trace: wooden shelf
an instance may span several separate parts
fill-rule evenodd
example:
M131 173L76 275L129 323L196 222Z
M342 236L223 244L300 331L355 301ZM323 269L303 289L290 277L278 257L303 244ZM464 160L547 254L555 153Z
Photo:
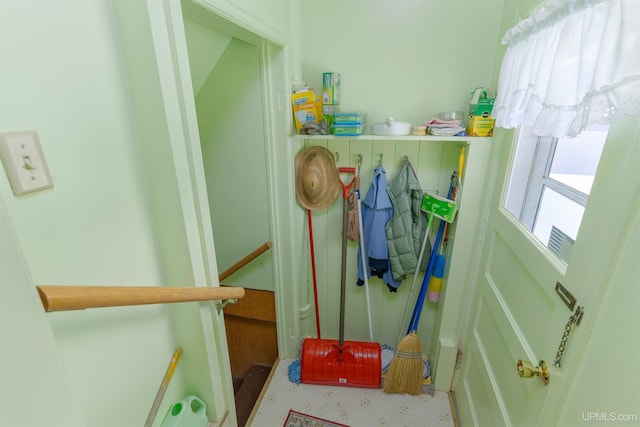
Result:
M436 142L448 141L465 142L490 140L492 138L490 137L451 136L453 137L443 136L435 136L431 135L421 136L408 135L402 136L363 135L359 136L346 136L324 135L294 135L294 139L300 139L304 140L308 139L313 140L327 140L331 139L354 140L375 140L404 141L438 141Z

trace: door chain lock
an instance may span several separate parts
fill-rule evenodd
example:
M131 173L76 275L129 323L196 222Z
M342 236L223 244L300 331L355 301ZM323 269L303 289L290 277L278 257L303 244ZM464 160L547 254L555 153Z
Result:
M553 366L557 368L561 368L561 360L564 354L566 345L569 335L572 330L574 325L579 325L581 321L584 314L584 309L582 306L578 306L575 311L570 317L565 327L558 350L555 358L553 362Z

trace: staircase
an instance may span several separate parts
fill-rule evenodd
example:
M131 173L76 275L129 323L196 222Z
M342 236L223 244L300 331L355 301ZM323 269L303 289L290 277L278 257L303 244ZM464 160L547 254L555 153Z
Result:
M233 378L238 427L244 427L247 422L265 384L269 376L271 370L271 366L259 365L253 365L249 370L247 374L244 378L236 377Z
M272 367L278 357L274 293L270 291L256 290L245 288L245 297L239 300L237 304L230 304L224 308L225 323L234 388L238 427L245 426L265 384L268 378Z

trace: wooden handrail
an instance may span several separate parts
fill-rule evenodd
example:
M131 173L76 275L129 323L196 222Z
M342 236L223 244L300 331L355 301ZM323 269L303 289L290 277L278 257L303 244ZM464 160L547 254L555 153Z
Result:
M272 242L268 241L262 245L258 248L233 265L229 268L219 275L219 281L222 281L243 267L263 253L272 247Z
M162 287L96 286L36 286L46 312L86 309L91 308L138 305L183 302L238 299L245 297L245 290L241 287Z
M92 308L139 305L166 303L239 299L244 297L245 292L244 288L227 286L219 287L162 287L98 286L47 286L43 285L37 287L41 300L46 312L76 310ZM219 281L224 280L272 247L272 243L268 241L219 275Z

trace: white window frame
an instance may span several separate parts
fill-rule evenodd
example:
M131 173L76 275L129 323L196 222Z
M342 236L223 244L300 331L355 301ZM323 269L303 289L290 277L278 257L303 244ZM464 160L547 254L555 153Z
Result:
M545 186L580 205L585 207L588 199L588 195L574 188L551 177L550 173L556 149L558 142L558 138L550 137L538 137L530 174L528 182L526 187L524 199L519 217L520 222L532 232L534 228L543 194Z

